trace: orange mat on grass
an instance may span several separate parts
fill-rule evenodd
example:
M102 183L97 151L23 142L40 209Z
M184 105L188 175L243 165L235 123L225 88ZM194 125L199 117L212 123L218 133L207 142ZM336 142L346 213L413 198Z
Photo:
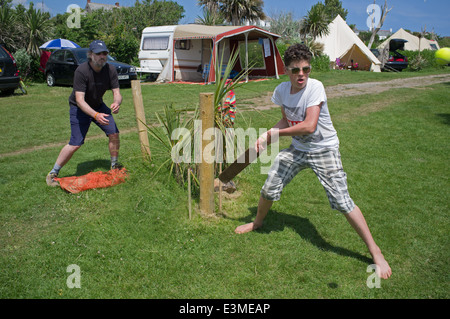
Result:
M97 171L99 172L92 172L82 176L73 176L58 178L54 179L60 183L61 188L71 193L78 193L89 189L102 188L110 187L124 182L128 174L125 168L119 169L114 169L107 172Z

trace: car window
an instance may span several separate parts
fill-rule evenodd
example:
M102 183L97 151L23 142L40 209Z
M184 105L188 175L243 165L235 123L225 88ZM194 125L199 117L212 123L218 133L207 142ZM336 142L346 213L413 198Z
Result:
M4 49L0 47L0 58L9 58L9 55L5 52L7 51L2 50Z
M59 51L55 51L53 54L53 58L52 59L56 62L62 62L64 61L64 57L65 51L63 50Z
M87 60L87 50L79 50L74 52L80 64L86 62Z
M73 52L70 53L74 53L76 55L77 59L78 60L80 64L86 62L87 60L87 54L88 50L77 50ZM108 54L107 59L107 61L116 61L113 57Z
M65 58L66 63L68 60L68 59L72 59L72 63L73 62L75 58L73 53L70 51L66 51Z

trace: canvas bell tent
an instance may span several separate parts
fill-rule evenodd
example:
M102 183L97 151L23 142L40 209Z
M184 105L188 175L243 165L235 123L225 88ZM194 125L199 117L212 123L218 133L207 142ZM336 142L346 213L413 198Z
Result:
M381 63L362 41L353 31L342 18L339 14L329 25L329 34L325 36L319 37L315 41L324 44L324 53L330 57L330 62L335 63L337 59L342 63L346 65L350 65L352 61L358 64L358 69L377 72L381 72Z
M215 81L215 69L216 61L221 61L224 66L234 51L239 50L239 57L233 69L234 74L248 69L250 77L277 77L284 72L283 63L275 43L280 36L255 26L210 26L191 24L183 25L152 27L145 28L142 33L141 44L139 55L140 65L138 72L145 73L159 82L169 82L178 81L211 83Z
M422 51L427 49L430 50L436 50L440 49L439 45L437 41L431 40L424 38L420 38L406 31L402 27L383 42L377 47L379 50L383 50L389 44L391 39L402 39L407 41L404 45L404 50L417 51Z

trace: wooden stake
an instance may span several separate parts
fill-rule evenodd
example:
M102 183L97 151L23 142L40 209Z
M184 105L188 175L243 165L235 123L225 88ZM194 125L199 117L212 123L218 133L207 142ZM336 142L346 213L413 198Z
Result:
M219 179L219 213L223 212L222 211L222 183ZM219 175L222 171L222 163L219 163Z
M191 170L192 169L188 168L188 199L189 215L189 219L191 219L191 210L192 212L191 205Z
M200 212L206 215L210 215L214 213L214 160L211 160L211 154L206 154L203 152L208 144L213 141L206 141L203 139L205 130L214 127L214 93L200 93L200 118L202 127L201 134L201 154L202 152L201 162L199 166L200 188Z
M133 99L134 103L135 112L137 123L139 137L141 145L141 150L144 156L147 160L151 160L151 154L149 144L148 136L147 132L145 115L142 97L140 82L139 80L132 80L131 82Z

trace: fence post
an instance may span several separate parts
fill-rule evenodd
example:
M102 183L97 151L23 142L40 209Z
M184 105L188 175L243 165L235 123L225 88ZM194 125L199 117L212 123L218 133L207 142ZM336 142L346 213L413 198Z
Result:
M205 131L210 128L214 128L214 93L200 93L200 118L202 127L201 134L201 162L199 166L200 199L200 213L206 215L210 215L214 213L214 161L209 158L213 155L204 153L205 146L212 142L210 141L205 141L203 138ZM208 162L204 160L208 158Z
M147 160L151 160L151 155L147 131L145 115L142 96L140 82L139 80L132 80L131 82L133 99L134 103L135 112L137 123L139 138L143 155Z

